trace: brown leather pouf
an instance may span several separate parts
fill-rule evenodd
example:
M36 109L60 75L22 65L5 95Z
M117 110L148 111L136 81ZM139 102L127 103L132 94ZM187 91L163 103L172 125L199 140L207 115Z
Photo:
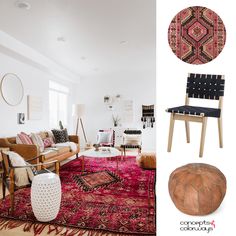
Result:
M156 167L156 154L154 153L150 153L152 152L148 153L147 152L145 153L141 153L136 157L136 161L138 165L142 168L147 169L155 169Z
M226 191L226 179L224 175L220 170L213 166L207 164L197 163L191 163L178 168L171 173L169 180L169 190L170 196L175 205L178 209L184 213L191 215L206 215L211 213L215 211L220 205L225 195Z

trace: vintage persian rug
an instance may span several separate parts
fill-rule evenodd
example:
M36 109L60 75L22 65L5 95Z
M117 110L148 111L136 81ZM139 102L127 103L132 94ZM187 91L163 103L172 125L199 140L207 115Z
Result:
M192 64L204 64L209 62L216 58L222 51L226 41L226 30L223 22L221 18L213 11L205 7L195 6L184 9L179 12L173 19L170 24L168 31L168 38L169 44L172 50L177 57L183 61Z
M81 160L77 159L65 164L60 171L60 175L62 186L62 198L60 210L56 219L47 223L41 223L36 220L32 211L30 196L30 188L22 189L15 192L15 210L12 215L9 213L10 203L9 195L5 200L0 200L0 229L12 229L23 225L25 231L30 231L33 235L38 236L43 230L52 235L74 236L83 235L85 231L92 236L108 235L111 233L115 235L155 235L155 176L155 170L143 170L138 167L135 161L135 157L127 157L123 160L119 160L119 167L118 171L116 161L107 159L85 158L85 162L89 166L91 171L96 173L91 176L102 177L104 186L97 186L102 183L98 180L91 178L85 183L90 189L85 190L76 180L75 176L81 176ZM62 231L63 227L67 227L66 232ZM109 173L117 173L114 175ZM85 175L82 176L87 176L92 174Z
M74 175L73 178L76 183L83 188L84 191L86 191L94 189L100 187L107 186L110 184L115 183L122 180L115 174L107 170L103 171L96 172L80 175Z

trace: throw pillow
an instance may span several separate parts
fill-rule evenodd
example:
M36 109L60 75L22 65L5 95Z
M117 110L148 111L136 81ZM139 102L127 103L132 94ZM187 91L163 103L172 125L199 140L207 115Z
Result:
M40 136L43 141L46 137L47 139L47 132L46 131L42 131L38 133Z
M32 140L33 144L34 144L38 146L39 146L40 153L41 152L45 151L44 150L44 143L40 135L33 133L31 133L31 136L30 136Z
M53 129L52 132L54 136L56 144L57 143L61 143L69 141L68 132L67 134L67 129L59 130Z
M43 141L44 145L44 148L51 147L55 145L55 144L52 138L51 137L47 137L49 138L45 138Z
M16 139L16 144L23 144L21 140L17 134Z
M50 136L55 144L55 138L52 132L53 131L47 131L48 136L49 138Z
M69 137L67 129L66 128L62 131L64 131L64 133L66 141L67 143L69 141Z
M32 181L33 175L33 174L31 169L30 167L28 168L16 168L14 173L15 175L15 183L18 187L28 185L30 184L29 180L29 176ZM14 152L10 151L6 152L6 153L9 157L12 166L24 166L28 165L22 157L18 154Z
M29 136L30 135L25 134L27 133L21 132L22 133L18 134L17 135L21 141L23 145L24 144L33 144L32 140L31 139Z
M141 145L141 135L128 134L124 134L124 144L127 145Z
M112 131L105 131L103 132L99 132L98 134L98 138L97 143L112 143L112 135L113 135Z

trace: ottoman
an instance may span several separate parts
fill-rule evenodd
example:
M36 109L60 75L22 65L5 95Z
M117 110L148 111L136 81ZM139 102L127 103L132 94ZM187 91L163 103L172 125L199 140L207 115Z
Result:
M197 215L201 216L209 214L215 211L220 205L225 195L226 191L226 179L224 175L220 170L213 166L207 164L199 163L191 163L178 168L172 172L169 178L169 193L172 200L175 205L178 209L184 213L191 215Z
M156 167L156 154L154 153L143 153L145 152L141 153L136 157L136 161L138 165L139 166L144 169L155 169Z

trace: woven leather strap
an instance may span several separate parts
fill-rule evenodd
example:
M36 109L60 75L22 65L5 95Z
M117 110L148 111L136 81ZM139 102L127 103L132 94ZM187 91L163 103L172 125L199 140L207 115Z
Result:
M225 80L224 80L222 75L199 74L194 74L192 73L188 76L187 83L187 89L186 91L188 95L188 97L193 98L201 98L206 99L219 100L219 96L224 96L224 90Z

